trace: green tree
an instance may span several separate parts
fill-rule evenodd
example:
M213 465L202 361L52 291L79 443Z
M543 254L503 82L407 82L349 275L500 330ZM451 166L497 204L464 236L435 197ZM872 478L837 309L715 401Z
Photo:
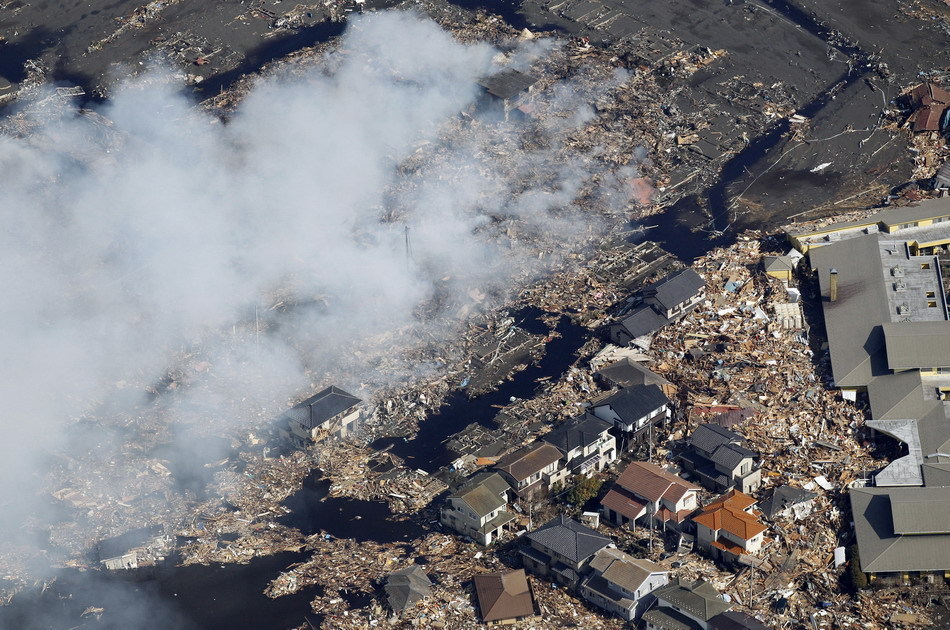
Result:
M567 501L577 506L581 506L591 499L597 496L603 484L602 480L584 475L580 475L574 487L567 494Z

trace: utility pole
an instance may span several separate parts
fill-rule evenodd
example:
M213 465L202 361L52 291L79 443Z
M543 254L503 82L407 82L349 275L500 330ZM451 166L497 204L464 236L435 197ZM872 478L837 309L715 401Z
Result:
M407 269L409 269L411 258L411 252L409 231L410 229L407 223L405 226L405 241L406 261Z

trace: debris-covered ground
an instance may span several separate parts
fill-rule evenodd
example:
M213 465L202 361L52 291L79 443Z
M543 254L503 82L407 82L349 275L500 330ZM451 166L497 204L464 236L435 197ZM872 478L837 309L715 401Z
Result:
M855 50L843 35L783 35L802 48L791 61L797 81L771 67L760 75L746 76L758 48L731 49L724 30L706 38L674 29L680 13L652 12L622 35L591 43L582 34L607 32L624 14L573 15L577 3L543 3L536 7L582 27L574 37L516 29L497 16L430 0L406 4L434 18L463 42L489 42L506 51L517 41L538 43L529 70L539 77L528 130L485 122L464 111L440 133L470 147L487 181L507 167L515 150L542 157L526 177L549 177L571 159L584 159L593 175L578 192L590 221L565 251L560 234L502 214L487 231L558 261L541 282L530 269L494 296L475 291L449 314L435 298L419 317L451 316L466 323L453 339L416 339L402 355L387 353L394 340L419 336L412 327L367 338L330 374L314 374L314 381L330 379L358 363L373 364L379 374L416 374L413 382L366 382L368 421L357 441L283 454L270 442L272 417L239 408L218 410L246 414L241 425L223 434L200 417L168 418L154 412L91 418L102 439L53 458L48 494L59 516L52 527L41 521L23 524L49 533L50 549L0 542L4 600L41 578L45 563L92 568L95 541L159 521L182 539L181 560L184 564L239 563L285 551L302 551L309 557L286 570L266 588L268 597L280 597L314 584L325 588L311 605L328 627L363 628L388 617L378 598L381 575L423 558L428 572L440 577L434 598L407 614L407 626L466 628L475 620L470 575L512 564L513 554L476 548L434 526L447 477L429 474L369 445L380 438L413 438L422 423L464 382L475 396L510 378L543 355L561 314L586 329L588 337L564 372L538 381L532 396L499 405L496 430L473 424L448 444L461 461L456 473L472 473L480 466L469 455L488 441L501 441L513 448L529 442L600 394L587 360L602 348L596 336L633 288L682 264L647 239L677 240L677 226L655 216L703 195L759 136L777 135L730 180L727 224L776 223L800 212L831 215L877 203L900 181L931 177L948 155L940 134L911 135L891 100L909 86L908 69ZM731 573L691 553L672 574L709 579L744 609L781 626L888 628L895 613L927 623L927 603L902 601L900 593L850 596L833 561L833 549L850 543L845 490L881 465L862 443L863 411L827 389L828 367L812 285L802 282L806 331L786 330L777 325L774 306L790 301L784 287L758 270L762 253L785 253L781 240L752 231L694 261L707 283L709 302L656 336L648 352L652 368L678 387L682 416L654 457L670 458L706 408L739 407L758 411L740 430L762 454L766 488L788 483L818 492L816 512L797 521L773 523L761 567ZM159 51L204 100L200 107L226 119L250 92L258 77L237 78L245 68L293 78L341 52L333 39L267 64L278 52L253 50L258 39L312 44L327 33L310 30L342 19L344 4L297 5L288 11L262 2L228 14L228 27L253 31L253 43L222 45L222 33L169 29L187 1L135 6L88 42L89 58L130 44L133 32L149 32L151 45L134 49L142 59ZM287 502L318 469L332 498L385 502L392 515L418 526L418 538L387 544L303 532L286 524ZM543 618L524 627L622 627L564 591L536 583ZM426 144L399 166L406 177L390 191L392 222L412 198L414 181L438 175L454 144ZM207 386L200 376L210 368L199 352L183 352L160 389L130 377L128 385L172 397L177 389ZM183 426L196 439L221 439L231 453L226 459L178 461L161 450ZM45 112L79 94L65 87L0 121L4 133L22 137L37 132ZM708 10L752 31L796 27L762 4L732 3ZM527 306L548 314L548 334L526 333L510 315ZM581 105L591 105L591 118L547 147L549 131ZM16 78L28 93L52 72L40 59ZM943 24L944 11L902 2L903 15ZM121 144L106 118L83 110L95 133ZM626 545L643 536L604 528ZM369 605L351 606L350 592L375 597ZM684 557L660 558L661 540L653 558L670 566ZM855 61L868 64L858 80L850 74ZM622 199L603 195L624 182ZM509 308L485 311L481 305L500 302ZM200 92L213 78L217 94ZM231 334L260 334L250 325ZM275 296L274 311L291 307ZM572 93L557 90L567 80Z

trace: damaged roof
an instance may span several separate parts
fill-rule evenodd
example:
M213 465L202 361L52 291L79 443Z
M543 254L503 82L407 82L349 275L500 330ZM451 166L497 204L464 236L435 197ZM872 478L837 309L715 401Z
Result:
M539 79L514 69L509 68L501 71L491 76L482 78L478 82L488 93L498 98L506 100L532 87Z
M631 462L616 481L617 485L649 500L654 502L664 499L675 503L685 494L690 491L698 491L699 487L676 476L649 462Z
M396 571L388 575L384 588L390 608L398 613L414 603L431 595L431 583L424 569L419 566L414 566Z
M601 368L596 375L621 387L630 387L640 385L668 385L669 381L648 369L641 363L627 357L623 359Z

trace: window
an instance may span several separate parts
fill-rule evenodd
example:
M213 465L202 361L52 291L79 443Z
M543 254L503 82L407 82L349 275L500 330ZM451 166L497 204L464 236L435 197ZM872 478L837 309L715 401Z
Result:
M923 270L928 270L931 268L931 264L929 262L927 263L921 263L920 268Z
M933 291L927 291L926 293L926 297L929 298L935 298L935 292Z
M936 308L937 307L937 303L935 300L932 300L928 301L928 307L932 308Z

